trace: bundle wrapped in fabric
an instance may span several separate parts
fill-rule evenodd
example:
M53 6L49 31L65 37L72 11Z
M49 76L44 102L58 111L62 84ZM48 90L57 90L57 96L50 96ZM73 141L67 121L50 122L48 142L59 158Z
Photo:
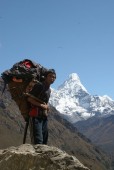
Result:
M48 69L33 61L28 59L24 59L24 60L18 62L13 65L11 69L7 70L4 71L1 75L2 78L4 82L4 86L3 93L7 84L8 86L8 88L13 100L15 101L18 106L21 113L25 120L28 117L30 108L29 104L27 101L27 96L25 95L24 94L29 92L37 82L39 82L43 81L45 73L49 70Z

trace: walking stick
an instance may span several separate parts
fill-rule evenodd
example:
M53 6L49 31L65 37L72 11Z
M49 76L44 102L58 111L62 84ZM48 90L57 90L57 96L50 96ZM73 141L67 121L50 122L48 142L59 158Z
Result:
M29 124L29 119L28 119L25 125L24 134L23 140L23 144L25 144L26 140L27 132Z

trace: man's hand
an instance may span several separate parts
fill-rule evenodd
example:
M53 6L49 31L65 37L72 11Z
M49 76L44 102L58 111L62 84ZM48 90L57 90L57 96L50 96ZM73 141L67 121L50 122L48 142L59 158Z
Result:
M42 109L49 111L49 106L46 104L42 104L40 105Z

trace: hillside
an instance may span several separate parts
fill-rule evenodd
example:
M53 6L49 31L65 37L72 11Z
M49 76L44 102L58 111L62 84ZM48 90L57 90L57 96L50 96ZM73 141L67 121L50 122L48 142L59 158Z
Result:
M111 116L104 118L106 117L102 118L98 117L94 118L94 117L89 119L85 121L82 121L78 122L75 124L76 126L79 130L81 132L87 136L89 138L97 145L101 146L104 149L109 153L113 152L114 150L114 144L113 146L114 140L114 115L111 115ZM113 135L110 135L111 134Z
M49 116L49 141L48 145L53 146L55 146L70 154L75 156L86 166L93 170L97 169L98 170L105 170L109 169L110 160L109 159L106 154L92 144L87 138L77 131L77 130L73 125L62 118L61 117L59 113L55 108L51 106L51 108ZM10 146L18 146L23 143L22 142L23 138L23 133L25 124L21 115L14 101L12 101L11 97L8 91L6 89L5 92L1 98L0 99L0 148L6 148ZM30 143L29 132L28 130L27 143ZM0 87L0 94L3 87L2 81L1 80Z
M91 140L94 144L98 146L108 153L112 158L112 159L114 163L114 115L113 115L106 117L102 118L98 117L93 117L85 121L80 121L75 124L74 124L78 129L78 130Z

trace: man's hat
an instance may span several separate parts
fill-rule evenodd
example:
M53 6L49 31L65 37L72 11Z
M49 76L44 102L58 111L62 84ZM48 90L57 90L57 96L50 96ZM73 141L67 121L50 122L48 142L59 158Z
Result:
M46 71L45 76L46 78L47 76L47 75L51 73L55 75L56 77L56 73L54 69L50 69Z

